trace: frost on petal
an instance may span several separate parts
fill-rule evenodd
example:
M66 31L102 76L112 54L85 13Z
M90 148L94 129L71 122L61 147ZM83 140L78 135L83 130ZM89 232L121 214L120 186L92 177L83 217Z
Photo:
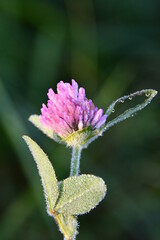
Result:
M42 125L51 129L55 131L56 134L63 138L74 132L78 130L82 130L90 125L92 129L99 128L105 123L107 115L103 115L103 110L98 108L93 104L92 100L86 98L85 91L84 87L79 88L77 82L72 78L72 84L66 83L60 81L57 85L57 94L50 88L48 92L48 98L47 107L44 103L42 106L40 120Z

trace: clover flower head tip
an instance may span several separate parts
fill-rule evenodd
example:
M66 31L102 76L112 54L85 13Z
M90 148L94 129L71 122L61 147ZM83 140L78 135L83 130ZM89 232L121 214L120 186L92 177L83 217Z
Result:
M57 135L63 139L67 138L75 133L82 131L89 128L93 131L102 127L102 126L106 121L107 116L105 113L103 116L103 110L98 108L93 104L92 100L86 98L85 89L83 88L79 88L77 82L74 80L72 80L72 84L61 81L57 84L57 94L50 88L48 92L48 97L49 99L47 105L43 104L41 110L41 117L40 115L41 124L46 127L53 130Z

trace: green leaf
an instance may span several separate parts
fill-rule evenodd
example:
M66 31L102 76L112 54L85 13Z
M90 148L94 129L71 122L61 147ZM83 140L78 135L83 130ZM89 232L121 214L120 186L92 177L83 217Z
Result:
M134 116L135 113L141 110L147 106L149 104L150 104L153 99L157 94L158 93L156 90L150 89L146 89L144 90L138 91L129 95L122 97L113 102L108 108L106 112L107 116L108 117L109 117L111 113L115 111L115 106L120 103L124 103L124 101L128 99L131 100L137 96L141 96L144 95L146 96L146 100L142 103L137 105L136 106L131 108L127 110L123 113L114 119L109 122L106 123L100 132L99 135L102 135L103 132L108 130L111 127L117 124L118 123L123 121L129 118Z
M83 214L88 212L92 209L96 207L98 204L104 197L106 193L106 186L103 180L100 178L93 175L87 175L83 174L85 175L76 176L65 179L60 185L60 193L55 209L56 212L65 214L76 215Z
M37 165L38 170L41 177L43 187L47 205L48 209L48 213L51 214L52 209L53 210L59 194L58 191L58 183L56 177L55 172L50 161L49 160L47 156L44 152L39 146L36 142L34 142L31 138L27 136L23 136L23 138L27 144L30 150Z
M105 131L106 131L115 125L129 118L134 116L137 112L141 110L151 103L151 102L158 92L156 90L152 89L143 89L145 90L138 91L134 93L119 98L110 105L107 110L105 114L107 115L107 120L108 120L108 118L114 111L115 113L115 108L118 104L123 103L128 99L131 100L138 96L140 96L145 95L146 97L145 101L140 104L136 105L136 106L129 109L124 112L117 117L110 121L107 121L106 122L99 130L95 130L94 133L93 137L89 138L84 147L85 148L92 142L100 136L102 136Z
M36 127L50 138L56 141L57 142L59 142L59 138L54 131L50 129L43 126L42 125L40 121L40 116L38 115L32 115L29 117L29 121Z

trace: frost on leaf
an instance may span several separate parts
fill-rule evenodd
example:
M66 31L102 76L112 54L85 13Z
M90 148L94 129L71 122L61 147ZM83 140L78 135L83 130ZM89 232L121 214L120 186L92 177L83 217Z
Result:
M50 213L50 211L54 209L55 204L58 197L58 185L54 169L53 169L52 165L47 156L44 152L39 146L36 142L34 142L31 138L27 136L23 136L23 138L27 144L30 150L37 165L38 170L41 177L43 187L45 195L47 205L48 209L48 213Z
M96 207L98 204L104 197L106 193L106 186L104 182L101 178L91 175L87 175L83 174L85 175L76 176L65 179L60 185L59 190L60 188L60 194L57 203L55 207L56 212L65 214L78 215L83 214L88 212L92 209Z
M146 97L145 101L140 104L136 105L136 106L131 108L127 110L123 113L109 122L106 123L100 133L101 136L103 132L106 131L113 126L129 118L134 116L138 111L140 111L150 104L153 99L157 94L158 93L156 90L152 89L143 89L145 90L138 91L134 93L122 97L113 102L108 108L106 112L106 114L108 117L112 114L111 113L115 112L115 107L120 103L124 103L127 99L131 100L138 96L146 96Z

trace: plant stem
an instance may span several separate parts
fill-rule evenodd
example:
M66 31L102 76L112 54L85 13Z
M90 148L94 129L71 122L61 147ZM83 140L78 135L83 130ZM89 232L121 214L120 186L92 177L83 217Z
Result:
M71 166L70 169L70 176L78 176L80 171L80 160L82 148L80 147L73 147L72 150ZM70 238L72 239L68 239L64 237L64 240L74 240L76 239L76 233L75 236L72 238L74 239Z
M80 167L80 160L82 148L74 147L72 149L71 167L70 172L70 176L77 176L79 175Z
M75 240L73 239L69 239L64 237L64 240Z

